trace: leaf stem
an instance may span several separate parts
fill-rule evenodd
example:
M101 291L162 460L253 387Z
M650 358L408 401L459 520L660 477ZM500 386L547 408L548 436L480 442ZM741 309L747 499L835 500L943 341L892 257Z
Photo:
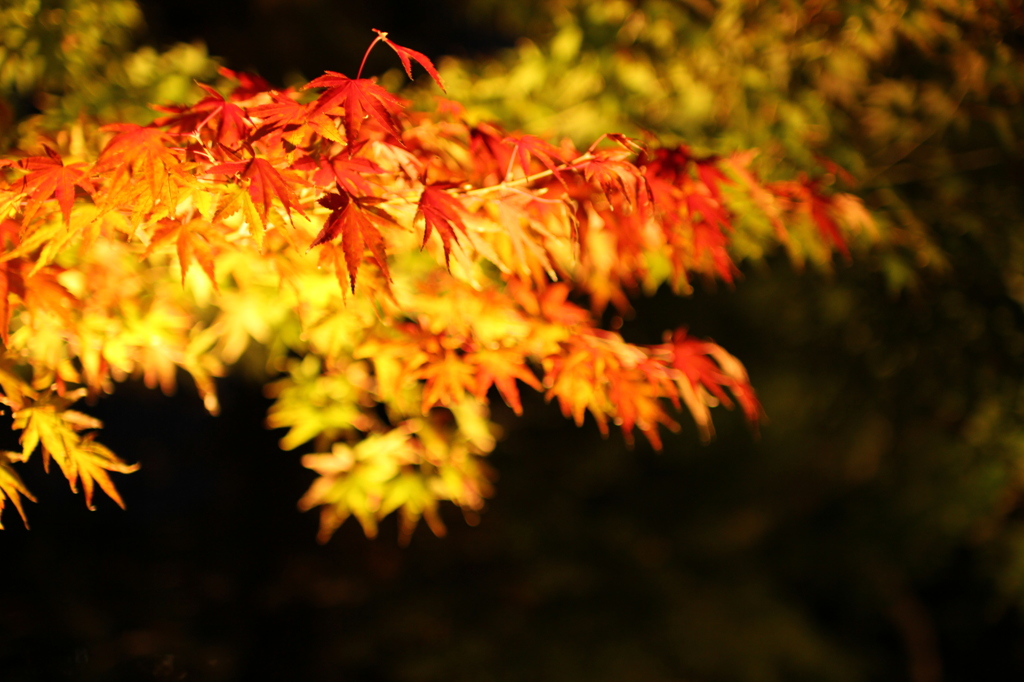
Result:
M455 188L451 188L444 191L454 195L475 196L505 189L511 189L530 184L536 181L553 175L558 171L572 169L577 164L589 161L595 158L592 153L588 152L575 159L559 166L553 170L549 169L527 176L513 180L505 181L492 185L466 190ZM395 205L405 203L411 200L411 192L409 197L395 198L384 201L379 205Z
M356 76L356 80L360 79L364 67L368 57L374 46L381 41L387 36L387 32L378 32L378 35L371 43L364 54L363 58Z
M493 185L467 190L456 191L451 193L470 196L484 194L502 189L515 187L523 185L527 185L540 179L554 175L556 171L573 169L576 164L589 161L595 158L589 151L579 157L552 170L548 169L529 176L522 177L515 180L509 180Z

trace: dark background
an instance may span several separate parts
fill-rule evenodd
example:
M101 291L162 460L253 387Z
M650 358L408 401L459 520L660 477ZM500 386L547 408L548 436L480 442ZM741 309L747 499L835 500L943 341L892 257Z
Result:
M186 0L172 3L148 0L140 2L148 24L144 40L158 46L200 40L206 43L211 54L225 58L230 68L255 71L277 85L294 73L310 80L328 70L339 71L354 77L366 49L375 36L371 28L387 31L396 42L434 57L449 55L474 58L513 45L519 36L517 24L492 2L477 6L470 0L439 0L435 2L413 2L398 0L363 2L320 0L258 0L218 1ZM379 73L396 66L393 58L373 52L365 73ZM524 2L520 10L530 6Z
M173 399L131 383L89 409L106 423L102 441L141 471L116 479L129 508L125 513L104 497L90 513L60 475L25 466L25 481L41 501L27 506L33 530L24 531L9 510L0 544L0 680L558 680L926 680L919 668L940 651L944 680L1016 680L1024 678L1024 627L1019 606L998 589L990 566L998 560L982 543L954 542L933 528L960 482L977 484L964 452L945 449L945 425L932 419L931 402L968 385L966 365L979 361L1014 379L1021 370L995 335L957 346L962 310L1004 311L1014 329L1024 328L1019 310L980 255L958 246L959 304L943 299L945 283L926 281L920 293L892 296L870 262L840 266L834 276L796 272L779 259L747 272L736 291L703 287L691 300L662 295L641 303L625 333L632 341L659 342L661 331L686 323L694 334L713 338L746 362L771 420L756 438L734 413L717 410L718 437L703 447L690 423L657 454L643 443L628 451L617 434L603 441L591 422L576 430L538 396L525 398L526 417L516 421L496 397L493 410L508 432L491 459L501 478L479 526L469 528L451 506L444 509L450 535L440 540L421 527L403 550L392 518L372 541L351 521L325 547L315 544L316 515L296 511L296 502L313 478L262 424L269 403L257 386L236 375L221 381L222 416L208 417L186 381ZM232 69L254 69L275 83L332 69L354 75L374 27L390 31L397 42L429 54L478 57L515 42L517 22L466 3L190 2L142 2L149 29L141 38L158 46L200 39ZM859 475L846 447L856 438L885 453L877 472ZM879 433L910 433L876 448L864 423L865 405L877 410ZM397 66L381 50L370 74ZM1005 519L1021 518L1013 502Z

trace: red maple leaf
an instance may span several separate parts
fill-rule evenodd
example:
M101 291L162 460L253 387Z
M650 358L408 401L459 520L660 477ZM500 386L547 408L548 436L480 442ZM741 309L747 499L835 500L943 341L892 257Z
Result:
M365 176L382 175L387 171L372 160L360 157L351 157L341 154L325 159L308 156L301 159L292 166L297 170L314 170L313 179L318 186L326 186L335 181L339 189L354 195L373 195L374 187Z
M833 217L835 209L833 199L822 193L820 180L808 178L802 174L799 180L777 182L766 185L766 189L777 197L795 206L798 211L806 213L810 217L826 244L833 245L849 260L850 254L848 247Z
M846 259L850 259L850 253L847 245L838 227L832 217L833 208L832 199L821 194L818 180L805 180L803 184L805 188L811 216L826 243L831 242L843 255Z
M491 184L502 179L508 168L513 152L502 142L506 137L503 132L493 124L483 122L469 128L470 140L470 154L473 165L480 176L479 184Z
M710 193L719 204L724 204L724 198L720 189L720 184L733 184L732 180L727 177L722 171L719 164L720 160L716 155L699 159L695 159L695 164L698 176Z
M313 104L310 116L321 114L335 113L339 107L343 109L345 129L349 144L354 144L358 139L364 118L369 117L395 138L400 140L401 131L396 117L404 106L402 100L376 84L370 79L351 79L338 72L329 71L305 85L302 89L319 88L327 88Z
M270 92L272 102L248 108L250 116L261 120L262 124L252 136L253 141L272 134L283 135L291 133L302 135L301 127L306 126L316 133L327 139L340 143L344 141L337 128L336 121L321 110L317 110L317 101L307 104L303 104L297 101L287 92ZM297 142L289 137L290 141Z
M456 228L466 235L466 228L460 215L465 209L460 201L441 187L436 185L429 185L424 188L419 204L417 215L422 214L425 222L425 227L423 244L424 246L435 228L442 241L445 255L446 265L450 267L449 259L452 242L458 243Z
M248 135L248 130L254 127L243 109L231 101L226 100L217 90L203 83L197 84L209 95L192 106L165 106L153 105L153 109L173 114L153 121L155 125L167 127L170 131L186 134L197 133L205 128L213 130L213 139L222 145L233 148Z
M703 220L694 223L692 240L694 253L698 264L710 258L712 266L721 278L731 284L740 272L731 258L728 252L729 239L720 229L709 222Z
M232 174L241 173L242 178L248 180L248 192L261 218L265 222L275 197L283 205L290 216L291 208L303 213L298 204L291 185L269 161L263 158L256 157L248 161L232 162L219 164L209 167L206 172L210 174Z
M30 172L20 180L16 188L28 195L24 212L24 223L28 224L45 201L55 196L63 215L65 224L70 224L70 215L75 196L76 185L93 194L95 190L88 177L85 163L75 163L65 166L59 153L49 147L45 147L46 157L29 157L20 162L20 166Z
M373 30L378 34L378 38L373 42L383 41L397 53L409 78L412 79L411 60L414 60L422 66L439 86L444 92L446 89L443 80L436 70L431 60L423 54L417 51L396 44L387 37L388 33L374 28Z
M365 207L346 193L329 193L319 200L320 204L332 211L324 226L311 245L311 248L333 240L340 234L342 239L342 247L351 287L354 294L358 271L362 261L365 249L369 249L371 256L384 275L386 281L390 282L385 244L380 228L395 224L379 213Z
M763 410L750 383L746 370L738 360L717 344L688 337L686 329L676 329L663 345L651 347L654 356L665 358L672 368L680 372L693 389L701 388L713 394L722 404L731 409L734 404L723 388L728 388L739 403L748 421L754 425L763 417ZM701 419L699 412L707 408L689 404L701 427L710 430L710 421ZM682 395L689 393L688 404L693 397L691 390Z
M630 210L645 205L643 202L650 199L651 194L645 178L638 167L628 159L631 151L614 149L593 152L594 158L582 165L586 181L592 184L596 183L609 198L617 194L621 196Z
M273 89L269 82L257 75L244 72L235 71L226 67L220 67L217 72L225 77L238 82L238 86L231 92L230 99L233 101L244 101L264 92L271 92Z
M530 162L531 157L537 160L558 179L562 180L557 165L568 162L570 158L565 151L534 135L516 134L505 138L502 143L513 147L513 154L517 159L525 175L531 175Z
M685 329L678 329L672 335L670 345L672 366L684 374L694 386L702 386L713 394L727 407L732 407L732 402L722 388L723 384L729 383L729 379L718 365L710 356L710 351L715 344L689 337Z
M684 189L689 190L686 194L686 204L692 221L698 222L698 214L703 221L713 225L716 229L732 231L733 228L729 219L728 210L714 198L702 183L697 183L689 181L684 184Z

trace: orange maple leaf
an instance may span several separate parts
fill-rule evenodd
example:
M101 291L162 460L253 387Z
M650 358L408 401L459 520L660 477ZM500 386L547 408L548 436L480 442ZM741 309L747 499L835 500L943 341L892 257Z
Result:
M19 165L30 172L14 187L28 195L24 212L23 223L27 225L32 219L46 200L55 197L60 207L66 225L70 225L70 215L75 196L75 185L87 191L91 195L96 191L89 179L86 163L75 163L65 166L59 153L45 145L46 157L27 157Z
M191 178L184 169L179 156L180 150L173 146L171 136L159 128L134 124L113 124L101 127L102 131L113 131L117 133L104 148L96 165L96 172L107 175L111 180L100 203L103 211L132 207L135 216L139 220L157 205L174 206L178 204L177 189L188 182Z
M658 429L659 425L663 425L676 432L680 426L666 414L661 398L674 395L674 387L661 366L656 362L647 359L630 368L609 368L605 374L608 386L608 398L615 408L615 414L627 445L633 446L633 429L638 427L656 450L661 450L663 446Z
M0 337L5 347L9 347L10 343L9 335L12 310L9 298L12 293L23 300L25 295L23 272L24 260L16 258L0 263Z
M340 234L342 238L342 247L349 276L351 288L354 294L358 271L363 257L364 251L368 248L373 259L384 275L386 282L392 281L388 270L385 242L379 228L395 224L379 212L366 208L348 194L329 193L319 200L320 204L332 211L324 226L313 242L310 248L326 243L334 239Z
M116 168L119 174L124 172L141 170L145 173L156 166L175 167L179 165L179 160L170 144L171 138L166 132L156 127L122 123L103 126L100 130L117 132L101 152L97 165L97 172L107 172Z
M444 348L417 369L413 376L418 379L423 379L425 383L423 391L422 410L425 415L433 407L439 405L446 406L457 404L463 400L466 392L473 392L477 381L474 370L456 350Z
M443 244L446 266L450 266L449 258L452 242L458 243L456 228L466 235L466 228L459 213L466 210L460 201L454 196L444 191L443 186L429 185L424 188L419 202L417 215L422 215L425 221L424 246L435 228Z
M496 387L506 402L513 410L516 415L522 415L522 406L517 379L538 391L542 391L542 386L536 376L527 366L522 352L512 348L486 349L467 354L465 361L473 367L476 380L472 393L479 399L484 400L487 392L492 385Z
M193 220L186 223L172 219L167 219L160 222L153 234L143 257L147 257L160 245L174 241L180 265L182 286L193 259L197 261L216 289L218 288L215 273L214 256L208 239L204 233L210 229L210 223L202 219Z

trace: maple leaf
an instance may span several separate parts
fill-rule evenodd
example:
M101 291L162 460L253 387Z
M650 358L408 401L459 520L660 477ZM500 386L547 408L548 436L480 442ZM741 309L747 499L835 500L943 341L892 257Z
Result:
M697 263L709 259L714 269L722 279L730 284L734 283L734 277L741 273L728 253L727 248L729 241L727 236L719 229L711 223L704 221L698 221L693 226L693 248Z
M100 421L77 411L66 409L67 405L83 395L84 390L80 389L64 397L53 394L43 396L30 407L13 412L14 428L24 430L22 435L23 451L19 458L23 461L27 460L38 445L42 445L44 467L48 470L50 457L54 459L68 480L72 491L77 492L77 482L81 479L87 507L94 510L92 498L95 481L123 509L124 503L106 472L111 471L130 473L138 469L138 465L126 465L108 449L92 440L92 433L82 437L76 432L86 429L94 429L103 426Z
M379 86L371 79L351 79L340 73L328 70L321 76L306 84L302 89L327 88L317 99L310 115L315 116L322 113L333 113L341 106L343 113L347 139L350 145L357 142L364 118L369 117L397 140L401 139L401 131L396 117L403 109L403 100Z
M584 325L589 323L591 319L590 314L583 308L567 300L570 292L569 286L564 283L556 283L545 288L539 299L540 314L551 322L564 326Z
M207 93L207 97L190 106L168 106L154 105L153 108L174 115L155 119L154 125L165 127L172 131L187 134L197 133L207 127L214 131L213 139L220 144L230 147L234 147L247 136L247 130L254 127L243 109L233 102L227 100L215 89L202 83L196 84Z
M822 193L820 180L802 176L796 181L786 181L770 183L766 187L767 191L810 218L826 245L830 247L835 246L845 258L850 259L849 249L835 221L834 215L844 213L835 203L835 197L830 197ZM862 227L866 225L871 226L870 218L866 224L855 209L854 213L843 216ZM839 197L847 196L840 193ZM841 204L846 202L841 199Z
M477 382L473 366L467 363L460 353L452 349L443 349L440 354L433 357L421 366L413 376L426 381L423 391L422 410L425 414L431 408L439 405L447 407L462 401L467 391L474 392Z
M62 396L51 391L12 413L14 429L23 429L21 440L24 451L16 457L25 462L38 446L42 446L44 466L47 470L51 456L65 475L72 490L77 492L77 483L81 480L87 506L94 510L92 499L95 483L124 509L124 503L108 475L108 470L127 474L138 469L138 465L127 465L115 456L109 449L94 441L91 434L81 436L78 431L101 428L102 422L78 411L67 409L68 405L84 396L86 389L79 389ZM4 479L0 474L0 487Z
M379 228L395 224L379 212L363 207L359 201L352 198L348 193L329 193L319 200L320 204L332 211L324 226L311 245L311 248L333 240L340 234L342 238L342 247L353 293L355 289L357 275L365 250L369 249L371 256L384 275L386 281L390 283L385 243Z
M678 424L667 415L662 404L662 398L673 398L677 392L669 369L647 349L627 342L617 333L591 328L582 330L568 339L556 353L543 359L546 399L557 398L564 416L571 417L580 426L587 411L593 415L602 434L607 437L609 417L619 426L628 445L633 445L633 429L638 427L657 450L663 446L657 429L663 424L673 431L678 429Z
M68 477L72 490L77 492L77 482L81 481L86 504L90 510L96 510L92 500L96 483L120 508L125 509L124 502L109 476L108 472L131 473L139 469L139 464L128 465L122 461L108 448L93 440L93 434L87 434L70 453L75 465Z
M833 203L830 197L827 197L820 192L820 183L815 180L805 180L803 184L805 188L811 216L825 241L835 246L843 255L847 259L851 258L849 249L839 229L832 217L833 209Z
M729 409L734 404L724 390L728 387L739 402L749 422L754 425L763 415L763 411L753 392L745 369L739 360L714 343L689 337L685 329L678 329L670 334L666 334L666 343L649 348L653 355L665 359L679 374L676 380L680 393L696 422L704 440L708 440L713 433L709 407L715 401L708 397L708 392Z
M21 501L21 495L36 503L35 497L30 493L13 467L12 462L20 459L20 453L0 451L0 513L2 513L6 499L10 500L18 511L26 528L29 526ZM0 530L4 529L1 521L0 523Z
M664 425L673 431L678 431L679 425L667 415L662 405L662 399L666 394L666 388L672 389L671 381L658 363L646 359L633 366L607 369L605 373L608 387L608 398L615 408L615 415L627 445L633 446L633 429L638 427L656 450L661 450L663 446L658 429L658 425Z
M315 169L313 179L316 184L322 186L335 182L340 189L354 195L373 195L374 187L364 175L382 175L387 171L374 161L361 157L347 156L343 154L338 154L327 159L305 156L292 166L297 170L308 170Z
M633 153L628 150L611 149L593 152L593 158L581 164L585 179L592 184L596 183L609 198L617 194L621 196L630 210L644 205L642 200L652 197L645 178L640 169L627 158Z
M23 406L12 413L13 428L23 430L20 439L22 446L21 460L26 462L40 445L44 461L44 466L48 469L50 457L54 457L63 470L67 463L68 448L74 446L78 438L76 431L86 428L98 428L103 425L99 421L79 412L68 409L68 406L85 394L83 388L62 396L51 391L25 402Z
M218 68L218 73L226 78L236 81L238 84L229 97L234 101L242 101L250 99L259 94L270 91L273 89L269 82L257 75L245 72L236 71L223 66Z
M417 215L422 215L425 222L423 245L424 246L435 228L443 244L446 266L450 267L450 254L452 242L458 243L456 228L466 235L466 228L460 215L465 209L461 202L456 197L445 191L441 186L433 185L427 185L423 191L418 206Z
M378 40L383 41L397 53L409 78L412 79L411 60L414 60L422 66L444 92L446 89L443 80L435 68L431 60L423 54L417 51L396 44L387 37L388 33L374 28L373 31L378 34Z
M196 219L185 223L172 219L161 221L151 237L143 258L147 258L158 247L164 244L174 242L179 260L182 287L184 284L186 275L193 260L197 261L209 278L216 290L217 286L213 253L208 239L205 235L211 226L208 220Z
M8 278L15 277L15 286L22 286L24 307L29 310L45 310L59 317L67 324L72 325L75 312L80 307L80 302L59 280L59 275L64 270L56 266L48 265L41 268L33 267L26 276L23 271L21 285L17 284L17 276L12 270L8 270Z
M302 458L303 465L321 474L299 501L299 509L307 510L322 504L319 540L324 543L349 515L355 515L369 538L377 534L377 519L387 513L382 508L388 484L401 476L402 469L416 461L417 442L412 437L410 424L405 423L385 433L372 433L352 447L343 443L335 443L330 454L323 453L307 455Z
M713 195L708 187L702 183L686 182L683 187L686 192L686 203L691 219L696 221L699 217L716 228L732 231L732 227L727 210Z
M720 186L724 184L730 185L734 182L724 174L719 166L720 158L716 156L712 156L695 160L698 176L718 204L724 205L724 198L722 194Z
M101 127L102 131L117 132L101 153L96 165L96 172L109 176L110 184L106 189L103 200L98 204L103 211L116 210L131 206L136 224L158 206L173 207L178 204L178 189L192 180L183 168L177 151L171 145L172 140L166 132L156 127L133 124L113 124Z
M9 295L13 294L24 300L25 295L24 280L22 272L24 263L21 259L15 258L0 263L0 337L5 347L10 348L10 321L12 310Z
M43 146L48 156L42 157L27 157L19 165L30 172L15 186L21 191L28 195L24 213L23 223L27 225L35 215L43 203L52 197L56 198L66 225L70 224L71 211L75 196L75 185L81 187L91 195L96 191L88 177L85 163L75 163L65 166L59 153L49 147Z
M473 165L480 177L480 182L488 184L500 181L508 169L514 153L502 141L507 138L503 131L493 124L482 122L470 128L470 154Z
M534 135L517 134L503 138L503 144L513 147L513 157L517 159L525 175L531 175L530 162L531 157L536 159L557 178L562 180L558 166L571 160L570 154L565 151ZM506 173L507 178L512 169L510 165Z
M254 142L272 133L282 136L290 142L299 146L302 139L313 132L339 144L345 142L338 130L336 121L317 107L317 102L306 104L298 102L287 92L270 92L271 102L253 107L248 109L250 117L260 120L262 124L253 134L251 138Z
M251 204L245 204L245 208L251 208L255 215L246 210L246 218L250 223L250 229L259 247L262 248L264 228L275 198L284 206L290 218L292 208L303 214L291 186L282 173L267 160L260 157L255 157L248 161L232 162L213 165L206 170L206 174L240 174L242 179L247 181L246 187L247 197Z
M491 385L495 386L516 415L522 415L522 406L517 381L520 380L537 391L542 391L542 385L532 371L526 366L524 357L521 351L512 348L480 350L467 355L466 362L474 368L475 385L472 389L473 396L483 400Z
M608 435L607 421L609 406L606 394L603 373L606 367L598 361L598 350L578 337L571 340L560 354L549 356L543 359L545 396L546 400L557 397L563 416L567 418L572 417L577 426L582 426L586 412L590 411L595 418L602 435Z

